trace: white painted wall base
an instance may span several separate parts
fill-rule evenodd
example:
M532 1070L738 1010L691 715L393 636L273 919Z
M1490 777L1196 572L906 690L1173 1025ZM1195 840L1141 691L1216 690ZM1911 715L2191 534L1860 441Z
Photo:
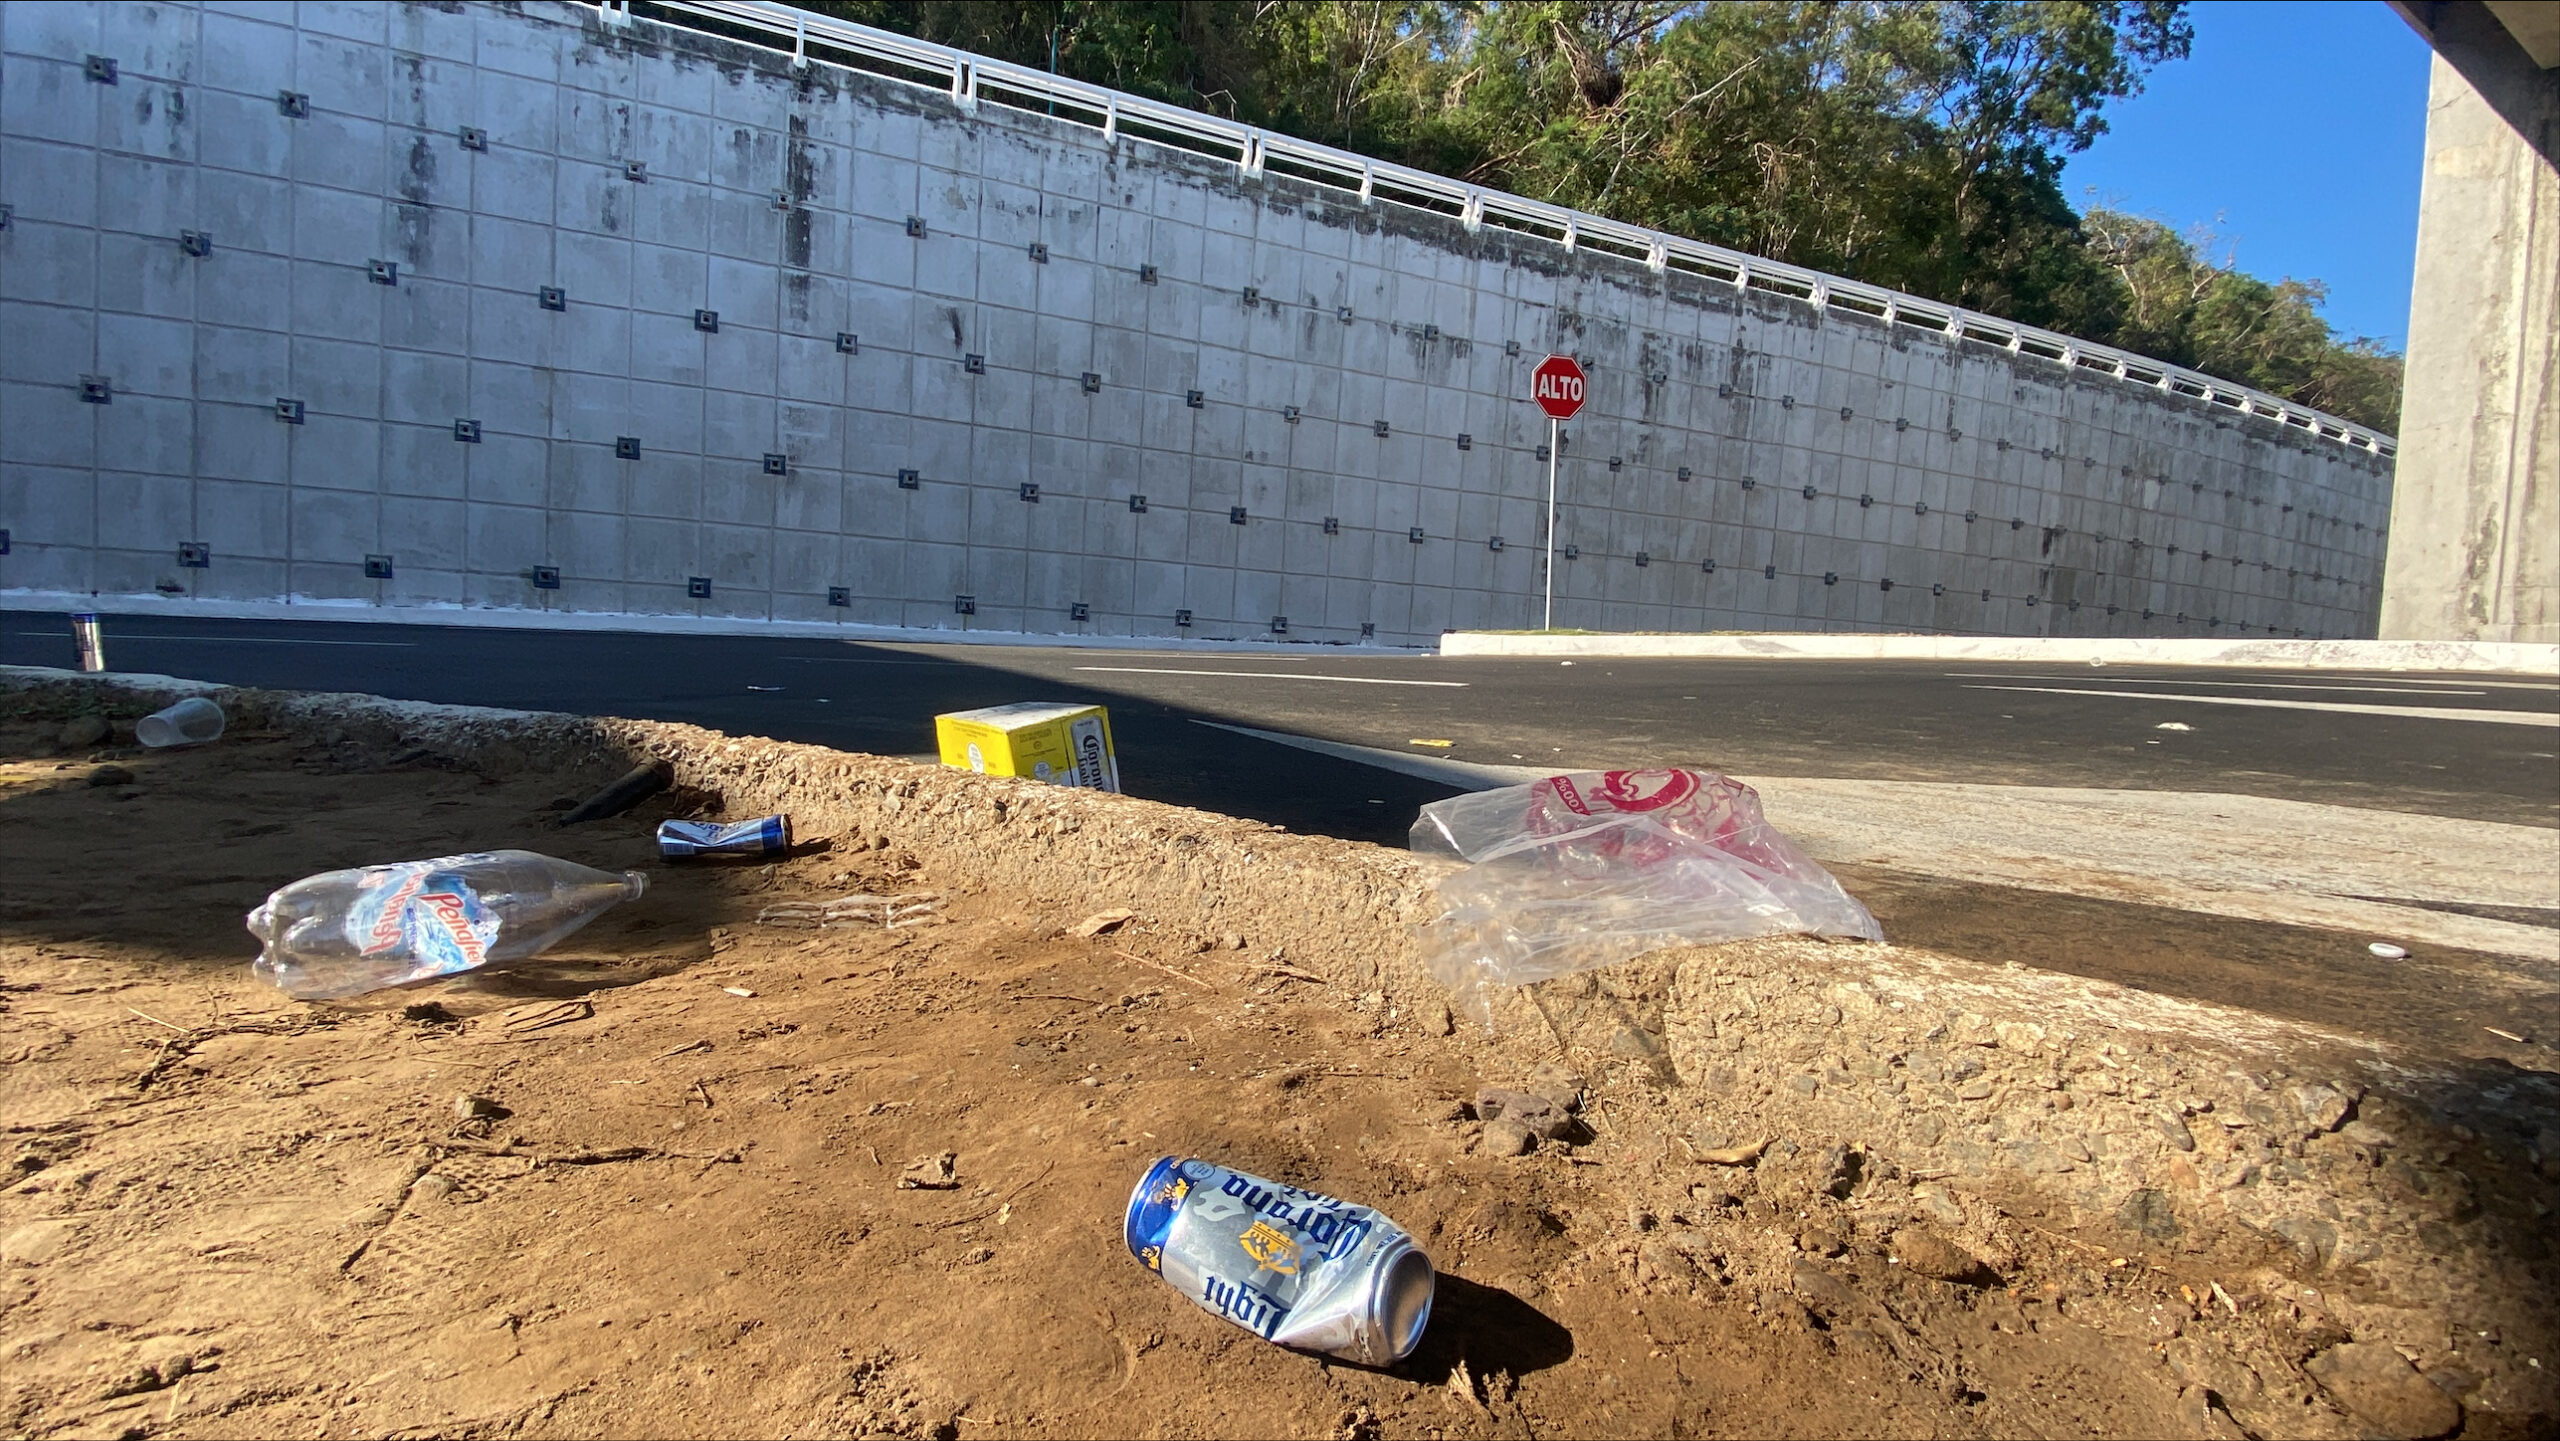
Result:
M2013 661L2047 664L2121 664L2306 669L2515 673L2560 680L2560 646L2469 641L2281 640L2252 641L2168 638L1988 638L1917 635L1795 634L1646 634L1556 635L1454 631L1441 637L1440 653L1445 656Z

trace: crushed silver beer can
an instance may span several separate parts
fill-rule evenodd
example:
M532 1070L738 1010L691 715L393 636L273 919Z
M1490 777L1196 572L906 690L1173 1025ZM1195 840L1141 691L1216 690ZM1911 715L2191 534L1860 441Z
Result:
M789 817L779 814L731 824L672 820L662 822L655 833L662 858L680 858L705 854L776 854L788 850L791 843Z
M1435 1269L1408 1233L1376 1210L1199 1160L1167 1156L1154 1163L1131 1194L1123 1226L1131 1253L1198 1304L1279 1345L1326 1354L1363 1365L1383 1368L1411 1353L1427 1326L1435 1290Z

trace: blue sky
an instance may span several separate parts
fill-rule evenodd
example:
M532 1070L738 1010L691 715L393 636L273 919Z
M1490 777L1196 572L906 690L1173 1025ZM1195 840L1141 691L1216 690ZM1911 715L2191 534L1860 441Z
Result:
M2383 338L2395 348L2405 343L2423 146L2429 53L2425 43L2380 0L2202 0L2190 7L2195 33L2192 56L2154 70L2145 92L2106 111L2111 130L2067 165L2063 189L2076 208L2100 201L2183 229L2211 224L2236 251L2239 269L2269 279L2321 279L2331 288L2325 314L2335 330Z

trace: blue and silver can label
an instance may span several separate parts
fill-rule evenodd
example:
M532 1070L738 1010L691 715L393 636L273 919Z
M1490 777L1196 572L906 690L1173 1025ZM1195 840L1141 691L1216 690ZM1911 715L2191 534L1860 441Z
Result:
M726 825L713 823L673 820L662 822L656 833L662 857L679 858L705 854L776 854L787 850L791 843L788 817L779 814Z
M1435 1288L1434 1268L1405 1231L1373 1209L1199 1160L1167 1156L1154 1163L1131 1194L1124 1224L1125 1242L1133 1255L1198 1304L1279 1345L1326 1354L1363 1365L1383 1368L1411 1353L1427 1326Z

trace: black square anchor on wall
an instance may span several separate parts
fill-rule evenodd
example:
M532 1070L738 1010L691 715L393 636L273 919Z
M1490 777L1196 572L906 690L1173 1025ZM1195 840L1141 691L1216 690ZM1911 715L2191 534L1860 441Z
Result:
M1568 544L1562 548L1561 554L1563 558L1569 561L1578 560L1579 553L1578 544Z
M977 612L977 601L974 594L956 594L954 600L954 613L963 616L974 616Z
M1243 288L1241 294L1242 304L1249 308L1257 305L1260 299L1260 293L1257 286L1248 285Z
M182 542L177 546L178 564L182 568L205 569L210 566L210 548L207 542Z
M1153 264L1141 264L1138 268L1138 279L1140 283L1150 285L1158 284L1158 268Z
M1179 628L1190 628L1193 623L1193 612L1188 609L1178 609L1174 614L1174 624Z
M788 457L782 453L765 453L762 460L763 474L770 476L785 476L788 472Z
M1365 640L1374 639L1376 630L1375 622L1363 622L1360 627L1360 637Z
M925 238L929 232L924 217L911 215L905 219L905 234L912 238Z
M1388 438L1392 432L1389 422L1384 419L1380 419L1373 422L1373 435L1378 438Z
M373 580L391 580L394 575L393 557L388 554L367 554L364 563L364 573L367 578Z
M1325 516L1322 523L1322 533L1329 536L1339 534L1340 528L1339 518L1334 516Z
M698 331L706 333L717 333L720 327L718 311L709 309L696 309L693 313L693 326Z
M638 460L641 456L641 443L638 437L630 436L619 436L615 442L615 451L617 458L627 460Z
M835 586L827 590L827 604L832 607L841 608L850 608L852 597L849 587Z
M986 363L984 355L973 353L964 354L964 372L973 375L984 375L986 371Z
M83 375L80 379L80 398L84 403L107 404L112 403L113 393L112 384L105 376Z
M1503 347L1503 354L1507 357L1516 357L1522 352L1518 340L1505 340Z
M1038 503L1040 499L1040 487L1037 483L1025 482L1020 484L1018 493L1021 500L1028 503Z
M1090 394L1098 393L1102 387L1102 378L1099 373L1087 371L1082 373L1080 377L1080 385L1083 393Z
M543 286L538 293L538 303L541 309L548 311L566 311L566 294L564 288L556 286Z
M206 258L212 253L213 243L209 233L191 229L182 231L180 239L182 253L192 258Z
M452 433L455 441L466 443L480 443L482 436L481 424L476 420L458 418L453 422Z
M1409 543L1417 545L1425 543L1427 538L1425 529L1419 526L1409 527L1408 534Z
M310 98L305 92L279 91L276 97L278 112L283 118L296 119L308 118L311 112Z
M1472 451L1472 434L1462 432L1456 436L1456 448L1461 451Z
M920 490L920 475L917 470L909 468L898 470L896 483L901 490Z
M1148 509L1148 497L1143 494L1131 494L1128 498L1128 506L1131 513L1138 514L1146 513Z
M530 579L532 586L538 590L556 591L561 588L561 572L557 566L538 565L531 568Z
M1639 551L1634 558L1634 564L1640 568L1649 567L1650 557L1648 552Z
M1295 424L1300 421L1302 413L1300 407L1292 405L1282 407L1282 416L1285 423Z
M1270 629L1273 634L1287 634L1289 629L1288 617L1284 615L1274 615L1270 623Z
M1188 408L1197 409L1205 409L1205 396L1203 391L1196 389L1186 391L1185 403Z
M1031 261L1041 264L1046 264L1049 260L1049 247L1043 242L1033 242L1028 245L1028 254Z
M368 263L368 272L370 280L374 283L386 286L396 286L398 282L398 266L396 262L380 259L371 259Z
M1623 464L1623 458L1613 454L1609 459L1608 468L1613 474L1621 471Z
M1717 568L1717 562L1710 556L1701 562L1701 573L1714 574Z
M624 163L624 174L627 181L634 183L647 183L649 178L645 163L635 160L631 160Z
M119 83L119 64L115 58L97 55L86 55L83 64L85 78L92 83L115 85Z
M0 556L4 556L10 553L11 538L9 529L0 528Z
M1229 514L1230 524L1241 526L1248 524L1248 515L1247 508L1242 506L1235 506L1230 508Z
M1681 483L1688 483L1692 481L1693 475L1691 467L1683 465L1676 469L1676 480Z
M835 349L837 353L848 355L858 354L860 347L858 334L847 332L838 332L835 337Z
M1494 535L1488 538L1487 547L1489 551L1498 553L1503 551L1506 547L1506 539L1500 535Z
M1091 611L1089 603L1079 601L1071 603L1069 608L1071 621L1080 623L1089 621L1091 617Z
M298 399L278 397L274 405L274 411L277 419L287 424L300 425L305 424L306 414L304 402Z
M467 151L484 152L488 149L488 137L484 128L471 126L461 126L458 132L459 145Z
M687 579L687 594L689 598L699 600L711 598L712 584L710 577L692 576Z

